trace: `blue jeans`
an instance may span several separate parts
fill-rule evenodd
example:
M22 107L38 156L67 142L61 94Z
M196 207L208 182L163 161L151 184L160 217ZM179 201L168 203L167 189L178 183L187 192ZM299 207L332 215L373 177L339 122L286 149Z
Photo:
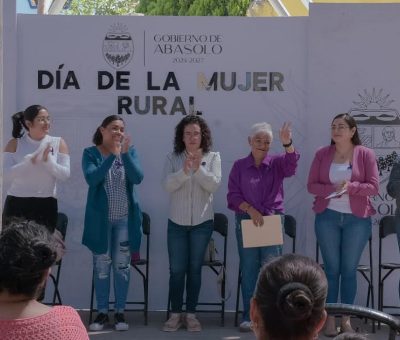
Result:
M253 295L260 270L263 264L275 257L282 255L282 246L278 245L276 246L272 246L248 248L243 248L243 244L241 224L242 219L250 219L250 216L246 214L236 214L235 218L236 226L236 236L240 260L241 280L241 288L243 304L243 312L242 321L250 321L250 317L249 313L250 307L250 301Z
M339 278L340 280L340 287L341 303L353 304L356 295L357 285L357 267L364 248L368 241L371 235L371 217L362 218L348 213L341 213L330 209L326 209L321 213L316 214L315 223L315 231L323 259L325 272L328 282L328 288L327 303L336 303L338 299L339 287Z
M171 310L174 314L182 312L183 296L185 285L185 275L186 277L186 312L191 313L195 312L198 300L201 284L201 273L206 249L213 231L213 220L206 221L196 226L181 226L168 219L168 249L170 269L169 288L169 292L171 303Z
M130 278L130 254L128 232L127 217L116 221L110 222L108 240L108 249L106 253L102 254L93 253L94 275L94 281L97 304L97 308L100 313L108 313L109 307L110 281L110 275L111 263L113 270L114 288L115 304L114 308L116 312L122 313L124 311L126 302Z

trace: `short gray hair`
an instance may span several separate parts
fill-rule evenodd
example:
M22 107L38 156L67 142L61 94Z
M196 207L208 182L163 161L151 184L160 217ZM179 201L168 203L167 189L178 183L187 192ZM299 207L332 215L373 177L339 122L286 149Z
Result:
M250 136L251 138L255 136L256 134L261 133L266 133L271 138L271 142L273 138L273 134L272 130L271 125L265 122L261 122L253 125L250 130Z

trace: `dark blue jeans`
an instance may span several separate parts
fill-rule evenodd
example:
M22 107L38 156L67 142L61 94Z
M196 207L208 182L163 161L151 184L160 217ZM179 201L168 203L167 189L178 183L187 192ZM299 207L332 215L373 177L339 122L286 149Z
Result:
M169 291L171 302L171 310L174 314L182 312L183 296L185 285L185 276L186 278L186 312L191 313L195 313L201 285L201 274L205 251L211 237L213 230L213 220L206 221L199 225L193 226L181 226L168 219L168 249L170 268Z
M339 280L340 284L341 303L353 304L355 298L357 287L357 267L364 248L371 234L371 217L363 218L347 213L341 213L330 209L326 209L321 213L316 214L315 223L315 230L317 239L320 246L324 267L328 282L328 290L327 303L336 303L338 299L339 287Z
M250 317L249 313L250 307L250 301L254 292L260 270L263 264L275 257L282 255L282 246L278 245L276 246L272 246L248 248L243 248L243 242L241 224L242 219L250 219L250 216L246 214L238 214L235 216L236 226L236 235L240 261L240 269L242 274L241 287L243 306L243 312L242 321L250 321Z

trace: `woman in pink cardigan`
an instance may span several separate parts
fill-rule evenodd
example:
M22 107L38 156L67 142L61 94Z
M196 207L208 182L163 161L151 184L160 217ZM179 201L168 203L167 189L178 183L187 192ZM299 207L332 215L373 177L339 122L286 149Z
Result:
M338 299L339 286L340 284L341 303L353 304L357 288L356 271L363 250L371 234L371 215L376 214L369 197L378 194L378 170L374 152L370 149L362 146L357 129L356 121L348 114L339 114L333 120L331 126L331 145L322 148L317 151L311 166L308 181L308 191L315 195L313 210L316 214L315 221L315 232L321 251L324 263L325 272L328 280L328 290L327 303L336 303ZM325 336L337 336L337 330L334 316L328 316L325 326ZM351 326L349 317L342 316L341 329L344 332L354 332Z
M55 241L53 235L43 226L31 221L16 219L10 219L9 223L3 227L0 237L0 339L25 340L89 340L86 330L78 314L71 306L47 306L36 300L41 291L50 272L51 266L55 263L57 254Z

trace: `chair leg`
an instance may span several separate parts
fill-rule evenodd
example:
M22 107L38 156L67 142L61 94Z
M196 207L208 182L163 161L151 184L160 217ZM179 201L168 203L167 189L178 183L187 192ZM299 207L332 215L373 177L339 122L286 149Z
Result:
M58 263L57 273L55 279L52 276L54 285L54 291L53 295L52 304L55 305L56 303L56 300L58 300L58 302L57 304L62 305L62 302L58 287L59 283L61 266L61 259L59 265Z
M237 286L236 299L235 316L234 324L236 328L238 326L238 322L239 306L240 289L241 285L241 273L239 270L238 277Z
M91 293L90 305L89 320L89 326L92 322L93 310L94 292L94 272L92 275Z
M144 319L144 323L147 327L148 323L148 277L147 277L143 280L144 286Z
M226 288L226 275L225 270L223 274L222 288L222 292L221 311L221 326L224 327L225 321L225 308Z

